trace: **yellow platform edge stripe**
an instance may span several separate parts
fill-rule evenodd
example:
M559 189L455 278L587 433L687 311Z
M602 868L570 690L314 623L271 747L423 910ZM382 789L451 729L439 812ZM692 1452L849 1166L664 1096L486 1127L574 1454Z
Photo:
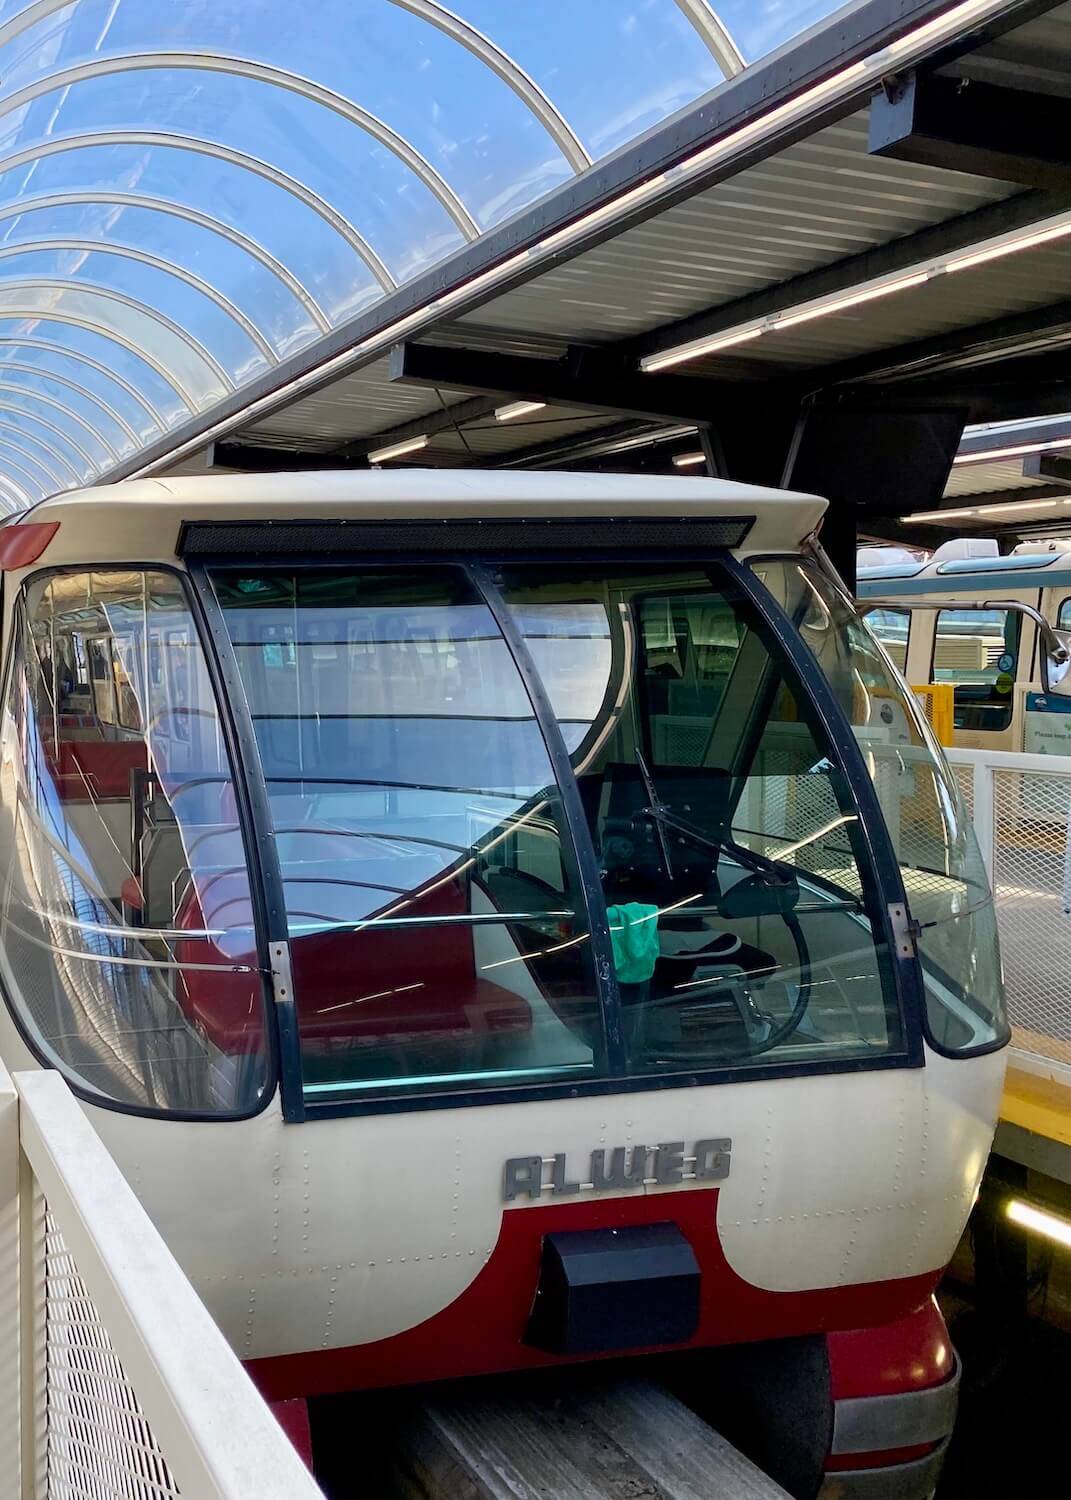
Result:
M1042 1137L1071 1146L1071 1086L1024 1072L1009 1064L1001 1106L1001 1120L1018 1126Z

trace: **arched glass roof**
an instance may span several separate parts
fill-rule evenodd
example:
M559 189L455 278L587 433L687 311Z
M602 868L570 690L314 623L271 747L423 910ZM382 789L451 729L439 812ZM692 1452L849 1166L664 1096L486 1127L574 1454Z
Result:
M607 0L451 0L314 0L312 7L287 0L0 0L0 510L87 481L315 340L838 8L824 0Z

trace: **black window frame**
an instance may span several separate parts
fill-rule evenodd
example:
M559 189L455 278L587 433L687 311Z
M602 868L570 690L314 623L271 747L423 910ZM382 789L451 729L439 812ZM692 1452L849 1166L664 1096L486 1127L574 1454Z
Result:
M925 1012L920 960L906 950L892 915L897 904L908 910L899 867L859 746L817 663L777 601L750 572L757 555L742 561L724 548L638 550L627 555L595 547L581 558L594 566L698 565L721 570L767 624L783 660L798 681L828 748L832 748L859 811L859 826L877 885L872 915L879 918L873 941L887 950L900 1044L877 1055L779 1063L759 1060L671 1074L627 1075L622 1072L597 1078L418 1093L398 1093L319 1102L306 1099L302 1085L300 1042L292 993L283 995L288 934L281 875L259 752L230 637L209 576L209 570L279 571L305 567L378 566L411 570L422 562L410 553L350 552L199 556L182 566L156 560L95 560L37 569L22 580L12 608L17 609L28 587L51 575L122 570L163 572L177 579L189 607L219 709L247 858L258 956L265 988L266 1084L256 1108L242 1113L206 1113L146 1108L107 1098L63 1071L75 1095L89 1103L135 1117L220 1124L254 1117L266 1111L278 1089L283 1117L287 1123L566 1098L624 1095L680 1088L921 1067L925 1065ZM559 551L488 551L477 558L460 550L440 553L430 562L458 568L499 619L486 593L493 567L519 563L576 564L579 556ZM592 927L605 904L587 821L560 784L564 819L580 858L585 914ZM607 1048L613 1050L613 1022L620 1014L612 965L597 973L599 1007L607 1021ZM531 705L557 776L558 767L549 742L561 734L544 694ZM26 1046L43 1066L54 1065L24 1028L12 998L1 985L0 994ZM15 631L7 631L0 679L6 692L12 668ZM801 561L803 553L769 554L779 560ZM517 664L528 691L530 676Z
M728 549L622 554L595 549L581 557L556 550L543 553L440 551L427 564L457 568L498 621L525 687L557 778L561 761L553 746L562 736L538 677L514 653L519 639L523 659L528 653L492 578L494 567L524 564L615 566L697 565L720 570L768 625L779 653L813 709L824 748L833 750L859 812L861 832L878 888L870 913L876 947L887 951L900 1043L881 1054L790 1063L753 1061L670 1074L628 1075L622 1072L587 1079L406 1092L403 1079L394 1090L352 1096L323 1102L306 1098L302 1088L300 1044L293 1006L280 1027L280 1079L284 1119L296 1121L631 1093L802 1076L819 1076L924 1066L923 997L919 959L905 951L894 927L892 908L907 905L902 880L872 783L854 736L817 663L774 598ZM226 571L285 572L310 567L414 570L423 560L408 553L354 552L200 556L187 562L192 584L202 606L225 683L238 685L231 706L242 751L243 775L249 779L258 846L269 850L269 944L287 940L285 911L274 845L270 812L250 713L210 574ZM591 932L607 923L596 855L578 796L571 798L559 779L563 818L577 853L581 876L579 890ZM620 1009L612 964L596 964L597 1001L607 1029L606 1049L611 1060L617 1050ZM577 787L570 766L567 781Z

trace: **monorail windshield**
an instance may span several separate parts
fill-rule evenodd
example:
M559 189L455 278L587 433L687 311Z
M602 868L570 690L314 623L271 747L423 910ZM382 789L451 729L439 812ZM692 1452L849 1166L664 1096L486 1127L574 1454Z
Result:
M270 856L287 910L303 1096L310 1107L490 1097L537 1088L633 1087L752 1072L889 1064L907 1056L909 1021L895 980L885 893L852 762L767 615L763 586L794 624L853 726L894 842L921 937L931 1041L956 1053L1001 1040L999 968L985 876L957 795L898 678L848 604L815 568L789 558L756 564L758 587L724 564L437 566L215 566L209 582L242 688L229 709L253 729L242 775L264 780L274 837ZM86 1090L146 1111L239 1115L257 1107L271 1083L265 953L237 785L200 636L181 576L163 571L59 572L31 581L20 599L6 700L3 754L3 980L28 1041Z

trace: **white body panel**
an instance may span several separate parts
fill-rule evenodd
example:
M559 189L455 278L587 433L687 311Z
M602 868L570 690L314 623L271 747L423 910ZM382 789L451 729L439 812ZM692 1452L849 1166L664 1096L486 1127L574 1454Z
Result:
M346 1346L390 1336L436 1315L468 1287L495 1246L504 1212L527 1212L524 1199L504 1210L500 1192L505 1158L567 1151L572 1174L580 1179L595 1148L727 1136L733 1141L731 1170L718 1198L718 1235L731 1266L746 1282L773 1291L788 1292L889 1280L938 1269L948 1262L971 1209L989 1149L1003 1081L1005 1052L968 1060L947 1060L927 1050L925 1067L583 1098L284 1124L276 1101L251 1121L215 1124L149 1120L87 1106L91 1118L169 1246L243 1358ZM20 1067L34 1065L5 1013L0 1024L0 1050ZM698 1190L687 1186L633 1190L669 1194Z

